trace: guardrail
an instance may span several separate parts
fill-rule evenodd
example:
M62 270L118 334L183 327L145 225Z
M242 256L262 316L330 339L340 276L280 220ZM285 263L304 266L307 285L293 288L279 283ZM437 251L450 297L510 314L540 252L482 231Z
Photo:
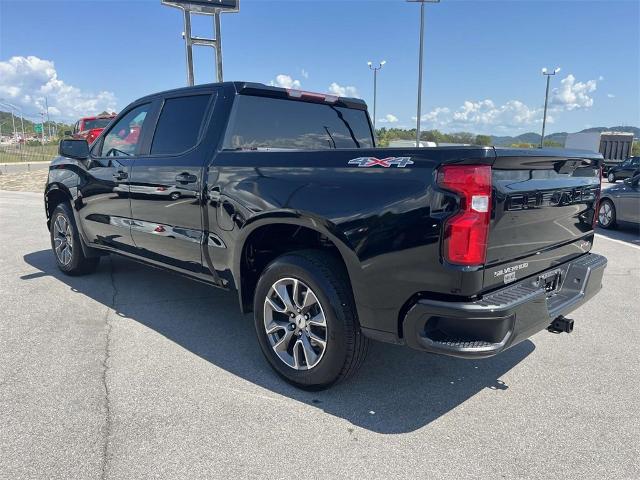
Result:
M0 143L0 163L27 163L45 161L50 161L56 156L58 149L58 142L47 143L43 144L29 142L28 144L10 143Z

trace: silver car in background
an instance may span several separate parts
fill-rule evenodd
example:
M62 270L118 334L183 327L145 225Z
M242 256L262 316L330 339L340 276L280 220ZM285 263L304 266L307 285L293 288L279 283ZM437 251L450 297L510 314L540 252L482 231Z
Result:
M620 224L631 224L640 225L640 173L637 172L633 177L625 179L623 183L607 189L602 192L598 212L598 222L600 226L606 229L613 228Z

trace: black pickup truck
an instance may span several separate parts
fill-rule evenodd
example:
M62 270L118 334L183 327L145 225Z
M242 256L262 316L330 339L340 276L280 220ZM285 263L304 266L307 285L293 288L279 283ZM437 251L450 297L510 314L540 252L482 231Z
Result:
M215 286L237 291L242 312L253 311L259 344L268 361L281 376L300 387L321 388L350 376L362 362L370 339L405 345L428 352L470 358L493 356L544 329L570 332L574 323L564 316L599 292L606 259L591 252L600 186L601 155L557 150L520 150L468 147L377 149L365 103L361 100L271 87L254 83L230 82L172 90L141 98L124 109L89 149L85 140L63 139L58 156L51 164L45 194L46 215L57 264L63 272L74 275L94 271L102 254L114 253L180 273Z

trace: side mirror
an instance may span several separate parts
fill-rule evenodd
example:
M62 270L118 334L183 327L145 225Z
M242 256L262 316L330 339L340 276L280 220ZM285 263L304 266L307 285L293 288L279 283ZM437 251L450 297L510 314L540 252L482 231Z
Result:
M65 131L64 132L64 136L71 136L72 134L72 132L68 130L67 130Z
M60 141L58 153L62 156L76 159L81 160L87 159L89 156L89 145L85 139L64 139Z

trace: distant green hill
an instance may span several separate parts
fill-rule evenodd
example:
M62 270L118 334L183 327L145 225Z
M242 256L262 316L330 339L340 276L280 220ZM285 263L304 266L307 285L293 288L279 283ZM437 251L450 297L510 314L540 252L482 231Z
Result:
M532 132L528 132L517 136L492 136L492 143L497 146L509 146L513 144L525 143L534 144L534 145L539 144L541 137L539 133ZM577 133L588 132L617 131L634 133L635 138L640 137L640 128L629 126L614 126L612 127L594 127L582 130ZM568 133L566 132L559 132L545 135L545 141L552 141L564 145L565 140Z

